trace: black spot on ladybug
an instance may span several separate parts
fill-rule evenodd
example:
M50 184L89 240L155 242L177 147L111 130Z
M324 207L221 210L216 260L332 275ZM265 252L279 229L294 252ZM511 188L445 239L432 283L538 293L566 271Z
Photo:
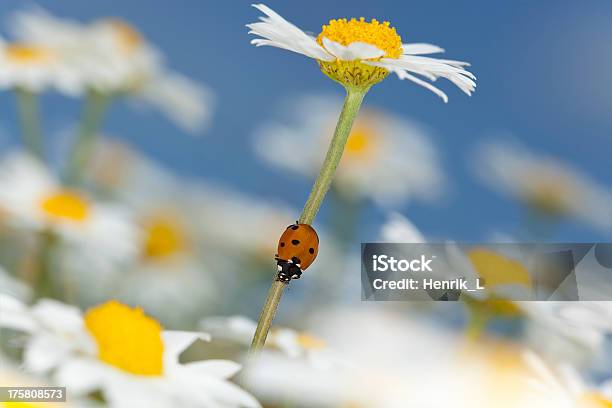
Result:
M300 227L298 225L294 225L292 226L291 227L292 230L296 230Z
M281 247L285 247L285 243L283 242L281 242L280 245Z
M309 248L309 252L310 254L314 254L315 250L314 252L314 248Z
M294 245L298 245L300 242L299 240L295 239L290 242Z

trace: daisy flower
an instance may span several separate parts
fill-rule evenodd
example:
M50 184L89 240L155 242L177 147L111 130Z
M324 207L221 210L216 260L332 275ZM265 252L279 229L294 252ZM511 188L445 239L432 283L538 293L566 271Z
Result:
M39 161L23 153L15 152L6 156L0 163L0 208L10 216L9 220L16 226L39 232L51 232L64 239L66 243L76 245L80 251L84 251L91 257L90 262L103 262L120 260L133 255L135 248L136 230L127 211L114 205L95 202L83 192L62 186Z
M204 333L164 331L159 323L145 314L140 308L131 308L116 301L110 301L92 308L83 315L77 308L50 300L42 300L30 308L13 300L9 304L13 319L12 325L0 319L4 326L23 331L28 335L24 348L24 363L26 368L35 373L52 373L52 378L58 383L66 386L72 395L85 395L100 390L106 402L113 407L155 406L222 407L259 407L258 402L250 395L228 380L240 370L239 364L226 360L205 360L181 364L178 359L180 354L197 340L210 341L210 336Z
M177 202L157 200L156 205L134 208L136 221L140 228L139 241L139 256L127 266L126 270L119 279L121 283L117 292L117 297L130 303L142 305L154 316L173 326L192 326L201 316L203 310L209 310L218 300L216 275L211 272L215 269L214 255L206 255L210 252L198 246L199 235L190 223L191 213ZM167 304L172 304L173 308L168 308Z
M537 213L552 217L570 217L584 222L594 227L606 230L612 228L612 191L598 184L581 172L570 165L546 155L538 155L519 145L513 145L502 142L491 142L478 147L473 161L479 174L488 186L518 200Z
M16 89L34 93L39 93L51 88L72 95L77 94L80 90L80 84L77 72L66 61L63 55L55 49L34 43L20 42L7 42L0 37L0 89Z
M208 124L211 117L213 102L212 92L205 86L167 69L160 51L148 41L135 27L120 19L105 18L86 24L56 17L41 9L37 8L32 10L15 13L12 23L13 33L21 41L40 45L61 54L69 64L78 74L81 88L102 94L125 95L131 96L135 102L152 106L159 110L180 126L189 131L197 130Z
M87 181L96 189L129 211L136 230L134 242L135 250L131 257L121 264L104 269L94 269L78 253L62 266L75 282L80 282L83 304L87 305L106 299L111 296L128 303L141 305L154 317L171 326L191 327L200 317L203 310L209 310L217 300L218 275L211 271L226 269L216 261L221 257L204 243L211 231L209 227L201 229L194 220L201 209L197 200L193 198L195 185L177 177L166 168L119 142L104 138L96 144L95 153L86 172ZM93 288L87 283L93 280L100 283ZM114 166L108 166L109 159L113 162Z
M355 121L334 179L334 187L346 196L359 199L370 198L382 204L395 204L411 198L431 200L439 196L444 184L444 176L436 149L430 140L428 132L424 127L407 120L373 108L364 108ZM300 97L290 111L295 112L293 123L267 123L255 133L254 144L256 152L269 163L305 176L313 176L318 172L342 104L340 100L320 95ZM295 160L295 152L300 152L300 160Z
M324 74L347 87L368 88L384 79L391 71L401 79L407 79L430 90L447 102L446 94L423 79L434 81L440 77L448 79L469 96L476 87L474 75L463 68L470 65L466 62L426 57L422 55L444 52L442 48L431 44L421 43L405 44L389 22L380 22L374 19L367 21L363 18L330 20L322 29L316 38L306 33L263 4L252 5L266 15L258 23L247 24L250 33L260 37L252 40L252 44L259 46L271 46L288 50L315 59Z

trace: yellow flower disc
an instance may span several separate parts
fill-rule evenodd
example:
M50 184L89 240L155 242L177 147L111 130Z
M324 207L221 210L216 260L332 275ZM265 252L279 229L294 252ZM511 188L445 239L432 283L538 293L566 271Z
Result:
M46 62L53 58L53 53L48 49L44 47L30 45L18 43L14 43L6 46L5 50L5 54L8 60L20 64L34 64Z
M132 308L113 300L90 309L85 315L85 324L88 331L94 338L98 347L98 356L100 360L130 373L139 375L156 376L161 375L163 371L163 354L162 327L157 321L145 315L141 308Z
M323 37L345 46L355 42L363 42L377 47L385 52L383 57L396 59L400 57L403 51L401 38L396 32L395 28L391 27L389 22L380 23L375 18L368 22L362 16L359 20L355 19L348 20L344 19L330 20L329 24L323 26L321 32L317 38L317 42L323 46ZM346 86L362 87L368 87L383 80L390 72L384 68L371 66L363 63L358 60L350 61L336 60L330 62L318 60L322 72L332 79Z
M162 215L157 215L149 219L145 224L145 232L146 234L143 251L144 258L155 259L164 258L181 252L185 250L187 246L187 239L182 227L177 221L168 216Z
M82 196L75 192L67 190L61 190L43 198L40 204L42 211L50 218L68 220L80 222L88 218L90 212L90 208L89 204Z

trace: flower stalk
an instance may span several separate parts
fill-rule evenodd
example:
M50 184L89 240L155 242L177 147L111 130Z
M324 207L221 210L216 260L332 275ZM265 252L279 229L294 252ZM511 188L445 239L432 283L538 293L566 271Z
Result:
M352 87L347 86L344 104L324 161L303 209L298 222L306 224L312 224L331 185L336 170L340 161L354 121L359 111L364 97L368 91L369 87ZM284 289L288 284L274 279L260 315L256 331L251 346L251 352L256 353L263 348L271 325L279 305Z
M34 93L28 90L19 88L15 90L17 101L19 118L21 126L23 140L27 150L36 157L42 160L44 159L44 149L40 121L38 101L38 96Z
M82 173L93 152L99 129L104 115L109 104L110 96L96 91L90 90L87 95L82 118L76 139L73 146L65 173L65 179L68 184L77 184L80 180Z

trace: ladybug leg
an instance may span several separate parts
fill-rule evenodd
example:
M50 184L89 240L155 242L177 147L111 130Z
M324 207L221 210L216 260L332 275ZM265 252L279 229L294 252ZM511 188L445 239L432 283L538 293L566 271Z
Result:
M294 256L294 257L291 258L291 262L295 264L298 268L301 268L301 263L300 259Z
M295 266L289 261L283 260L281 259L277 259L277 268L278 272L276 280L285 283L289 283L291 279L292 274L291 269L292 266Z
M294 259L285 261L287 260L277 259L277 266L278 272L276 280L281 282L288 283L293 279L299 279L302 273L301 269L295 264Z

